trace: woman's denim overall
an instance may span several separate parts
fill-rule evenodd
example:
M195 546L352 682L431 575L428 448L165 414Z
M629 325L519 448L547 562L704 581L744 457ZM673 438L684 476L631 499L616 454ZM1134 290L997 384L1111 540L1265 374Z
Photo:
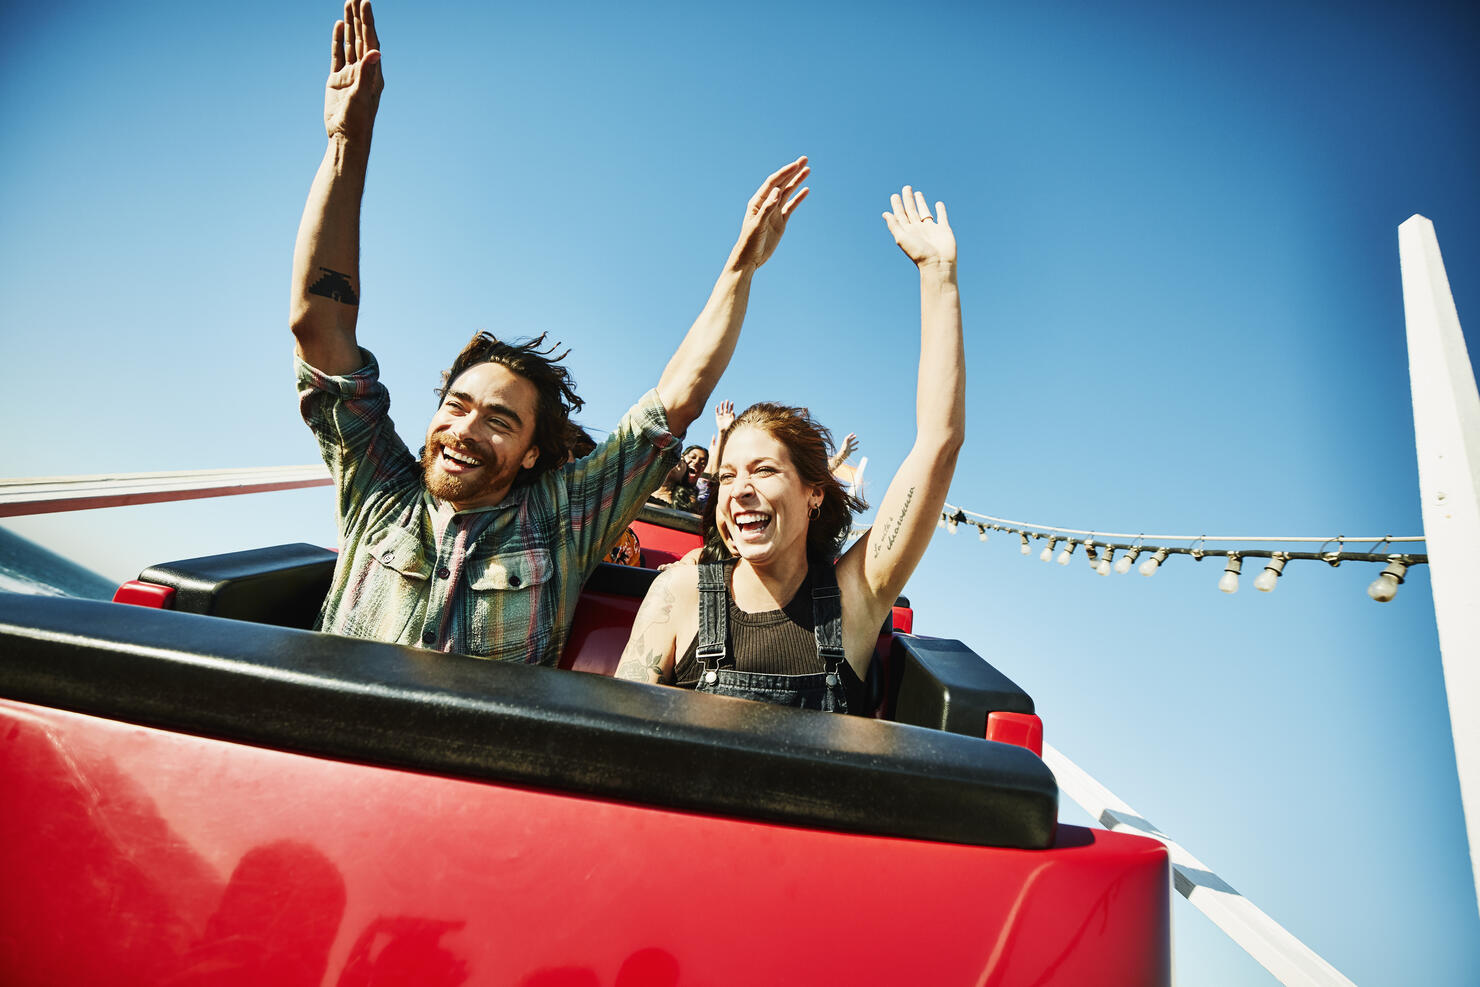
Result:
M842 713L848 713L848 702L838 667L844 660L840 593L832 565L813 565L813 615L817 652L825 670L800 676L741 672L728 652L728 619L729 597L725 562L700 563L699 568L699 632L696 659L701 666L696 691L745 698L780 705Z

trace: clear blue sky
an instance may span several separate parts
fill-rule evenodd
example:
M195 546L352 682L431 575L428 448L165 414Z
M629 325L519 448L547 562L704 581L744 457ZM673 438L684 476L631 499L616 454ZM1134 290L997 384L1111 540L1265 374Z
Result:
M958 236L967 333L969 438L950 499L975 511L1077 529L1242 534L1415 534L1421 531L1395 228L1413 212L1433 219L1473 352L1480 351L1480 23L1471 4L677 4L460 5L385 1L378 9L387 78L365 206L361 340L379 356L404 436L419 443L439 371L476 328L519 336L547 330L570 344L590 426L607 427L651 384L706 296L756 183L799 152L813 157L812 194L757 282L744 339L715 397L807 403L839 432L858 432L876 495L911 443L918 305L913 274L878 215L903 182L946 201ZM1427 571L1417 568L1392 604L1365 597L1374 567L1292 564L1275 594L1216 592L1221 565L1176 558L1151 580L1044 565L999 535L988 544L940 533L910 587L921 632L965 639L1035 695L1051 741L1360 985L1480 982L1480 926L1467 860ZM285 314L293 232L322 147L321 94L335 4L7 4L0 16L0 473L15 476L311 463L317 454L295 411ZM284 541L334 542L328 494L313 491L16 521L6 526L120 580L157 561ZM1181 983L1259 985L1271 978L1180 899L1175 914Z

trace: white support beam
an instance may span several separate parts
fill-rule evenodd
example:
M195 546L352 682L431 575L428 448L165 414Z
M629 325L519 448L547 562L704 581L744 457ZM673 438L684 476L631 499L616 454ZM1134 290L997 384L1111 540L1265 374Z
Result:
M1283 984L1305 987L1354 987L1351 981L1195 858L1185 848L1160 831L1051 745L1043 744L1043 759L1054 773L1060 789L1109 830L1147 836L1166 845L1172 863L1174 887Z
M1474 564L1480 556L1480 397L1432 222L1416 214L1399 226L1399 244L1422 515L1431 572L1432 593L1462 802L1465 816L1473 876L1480 897L1480 710L1480 576Z
M36 478L0 479L0 517L9 517L193 499L330 485L332 481L325 466L306 466L186 471Z

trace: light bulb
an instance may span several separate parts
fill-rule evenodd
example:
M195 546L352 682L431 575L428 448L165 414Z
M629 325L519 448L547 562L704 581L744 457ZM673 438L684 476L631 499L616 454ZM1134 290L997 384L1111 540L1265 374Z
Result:
M1045 562L1051 562L1053 558L1055 547L1059 539L1055 537L1050 537L1047 545L1040 554L1040 559Z
M1031 549L1028 535L1025 533L1020 533L1020 538L1021 542L1020 551L1022 555L1026 556L1031 553Z
M985 526L978 525L979 531L979 541L984 543L988 541L987 530Z
M954 535L956 534L958 527L958 521L957 516L953 515L947 521L946 526L949 534Z
M1379 577L1370 584L1367 590L1369 597L1378 602L1388 602L1393 599L1399 586L1404 580L1408 565L1399 559L1390 557L1391 561Z
M1262 592L1269 592L1273 591L1288 559L1283 553L1275 553L1264 569L1255 579L1253 583L1255 589Z
M1169 553L1167 549L1161 548L1156 550L1152 557L1141 563L1138 571L1144 576L1149 577L1155 574L1158 568L1166 559Z
M1102 576L1108 576L1111 572L1114 553L1114 548L1107 548L1103 554L1096 568L1097 573Z
M1237 592L1238 588L1241 565L1241 558L1237 554L1229 553L1228 562L1223 575L1219 580L1218 589L1225 593L1232 594Z
M1067 542L1067 546L1059 555L1057 559L1058 564L1067 566L1077 544L1071 539Z
M943 513L939 516L938 524L938 528L947 528L947 516Z
M1131 569L1140 553L1140 549L1134 549L1130 553L1123 555L1114 563L1114 570L1119 574L1126 574Z

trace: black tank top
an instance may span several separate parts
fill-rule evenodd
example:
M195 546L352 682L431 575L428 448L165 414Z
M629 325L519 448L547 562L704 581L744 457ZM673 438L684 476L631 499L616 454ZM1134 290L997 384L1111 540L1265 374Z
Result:
M726 594L728 606L729 654L735 656L735 669L742 672L776 675L802 675L819 673L825 670L817 650L812 592L814 579L810 569L793 597L782 609L748 614L738 608L730 594ZM700 668L696 655L700 637L697 633L675 667L675 685L693 689L698 683ZM852 712L865 711L865 688L848 661L842 661L837 669ZM725 562L727 585L733 571L734 559Z

